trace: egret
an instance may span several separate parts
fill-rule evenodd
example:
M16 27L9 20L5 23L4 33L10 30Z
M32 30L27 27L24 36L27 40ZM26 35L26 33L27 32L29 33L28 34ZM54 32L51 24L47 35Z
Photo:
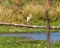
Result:
M32 14L29 14L27 17L27 22L28 24L31 19L32 17Z

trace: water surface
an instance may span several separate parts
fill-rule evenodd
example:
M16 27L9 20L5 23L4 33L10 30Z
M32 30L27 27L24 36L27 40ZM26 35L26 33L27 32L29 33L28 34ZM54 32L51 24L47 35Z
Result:
M46 40L46 33L29 33L25 34L26 33L22 34L0 34L0 36L14 36L18 37L16 36L23 37L27 37L31 39L38 40ZM55 32L57 33L50 33L51 37L50 35L51 41L60 41L60 32Z

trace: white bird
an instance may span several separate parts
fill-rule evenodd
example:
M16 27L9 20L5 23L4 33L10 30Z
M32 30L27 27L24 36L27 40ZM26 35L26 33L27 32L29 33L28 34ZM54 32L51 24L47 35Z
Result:
M27 22L28 24L31 19L32 17L32 14L29 14L27 17Z

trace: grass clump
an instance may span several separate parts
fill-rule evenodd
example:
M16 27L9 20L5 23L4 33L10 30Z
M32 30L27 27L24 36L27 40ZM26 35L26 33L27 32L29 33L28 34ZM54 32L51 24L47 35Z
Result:
M47 46L46 41L40 40L42 41L38 40L26 40L25 38L21 37L12 37L0 36L0 47L3 48L38 48L36 47L41 48L47 48ZM51 42L51 48L59 48L60 46L60 42Z

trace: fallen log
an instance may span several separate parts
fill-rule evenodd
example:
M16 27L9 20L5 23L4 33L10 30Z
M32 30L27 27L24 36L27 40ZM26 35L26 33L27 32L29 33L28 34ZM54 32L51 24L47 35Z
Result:
M10 23L6 23L0 22L0 25L4 25L13 26L22 27L33 28L45 29L46 29L46 26L42 26L30 25L18 24ZM50 29L60 29L60 27L56 26L51 26Z

